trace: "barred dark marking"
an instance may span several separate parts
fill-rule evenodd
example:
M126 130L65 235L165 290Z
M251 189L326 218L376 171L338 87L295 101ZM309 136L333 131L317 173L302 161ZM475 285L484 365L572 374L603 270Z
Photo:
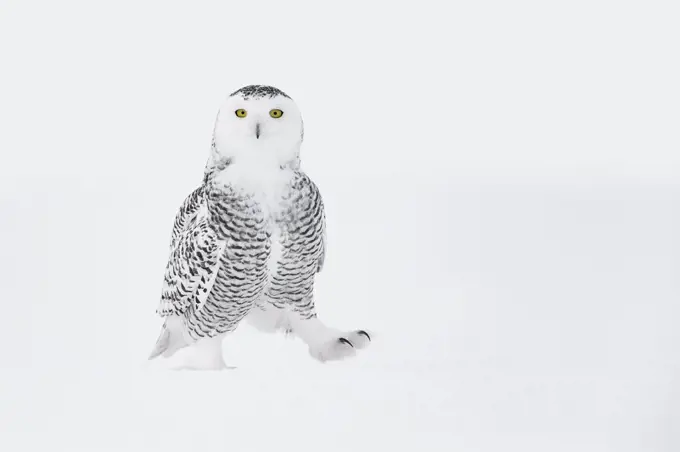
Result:
M253 98L258 98L267 97L272 98L278 96L282 96L290 99L290 97L282 91L277 88L271 86L261 85L250 85L241 88L232 93L230 97L237 95L239 95L247 100L252 97Z
M171 242L171 253L166 269L161 299L157 312L163 316L182 313L190 306L199 306L204 303L204 297L200 295L207 292L207 287L214 278L212 277L224 247L216 238L205 217L199 214L203 192L201 187L190 194L181 207L174 224Z
M289 307L305 318L314 318L313 291L315 274L322 269L325 253L325 221L323 203L318 189L304 173L296 170L288 189L280 195L285 207L276 217L265 217L263 210L254 197L240 194L232 188L214 182L214 177L231 162L214 158L206 166L203 184L191 193L182 204L173 224L170 258L166 270L161 300L157 311L159 315L182 314L188 334L193 338L210 337L233 330L255 305L263 307L270 305L279 308ZM271 257L273 229L278 229L281 252L275 274L269 275L268 261Z
M181 205L178 213L175 218L172 233L170 247L171 252L175 248L180 234L185 229L186 223L189 219L193 218L200 205L199 197L202 196L202 187L199 187L190 194Z

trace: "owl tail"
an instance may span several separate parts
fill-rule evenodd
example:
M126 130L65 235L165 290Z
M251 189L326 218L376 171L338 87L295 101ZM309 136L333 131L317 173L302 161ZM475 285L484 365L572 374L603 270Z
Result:
M180 349L188 345L181 330L181 322L177 321L179 319L167 318L162 327L160 334L152 351L148 359L151 360L161 355L167 358L171 356Z

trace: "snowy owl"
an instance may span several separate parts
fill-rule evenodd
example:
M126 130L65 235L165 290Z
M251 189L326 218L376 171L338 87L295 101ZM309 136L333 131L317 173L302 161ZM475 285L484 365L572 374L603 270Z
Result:
M190 347L192 357L185 366L198 369L220 369L225 367L222 355L222 339L244 320L263 331L283 331L297 336L308 346L311 356L320 361L344 359L370 343L371 337L366 330L343 332L325 325L315 313L314 277L323 267L326 247L325 212L319 189L300 168L300 149L304 134L302 117L294 101L279 89L269 86L251 85L235 91L221 105L215 123L210 154L206 165L202 184L185 199L175 218L171 236L170 255L165 272L160 303L156 312L165 320L150 358L168 357L184 347Z

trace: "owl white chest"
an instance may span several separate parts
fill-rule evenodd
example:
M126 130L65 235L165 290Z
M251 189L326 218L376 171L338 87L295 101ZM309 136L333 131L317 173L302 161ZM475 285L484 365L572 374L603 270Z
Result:
M271 245L268 263L268 275L270 281L277 274L283 254L283 244L281 238L281 232L280 228L276 223L272 223L271 240Z
M231 164L217 175L216 181L230 187L238 193L252 197L262 208L263 212L273 214L281 209L281 202L294 177L293 171L289 169L281 169L276 162L264 162L253 159Z

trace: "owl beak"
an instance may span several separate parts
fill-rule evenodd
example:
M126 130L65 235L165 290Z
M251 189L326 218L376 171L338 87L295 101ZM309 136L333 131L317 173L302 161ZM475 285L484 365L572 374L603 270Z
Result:
M258 140L260 136L261 127L259 122L258 124L257 122L255 131L256 137Z

